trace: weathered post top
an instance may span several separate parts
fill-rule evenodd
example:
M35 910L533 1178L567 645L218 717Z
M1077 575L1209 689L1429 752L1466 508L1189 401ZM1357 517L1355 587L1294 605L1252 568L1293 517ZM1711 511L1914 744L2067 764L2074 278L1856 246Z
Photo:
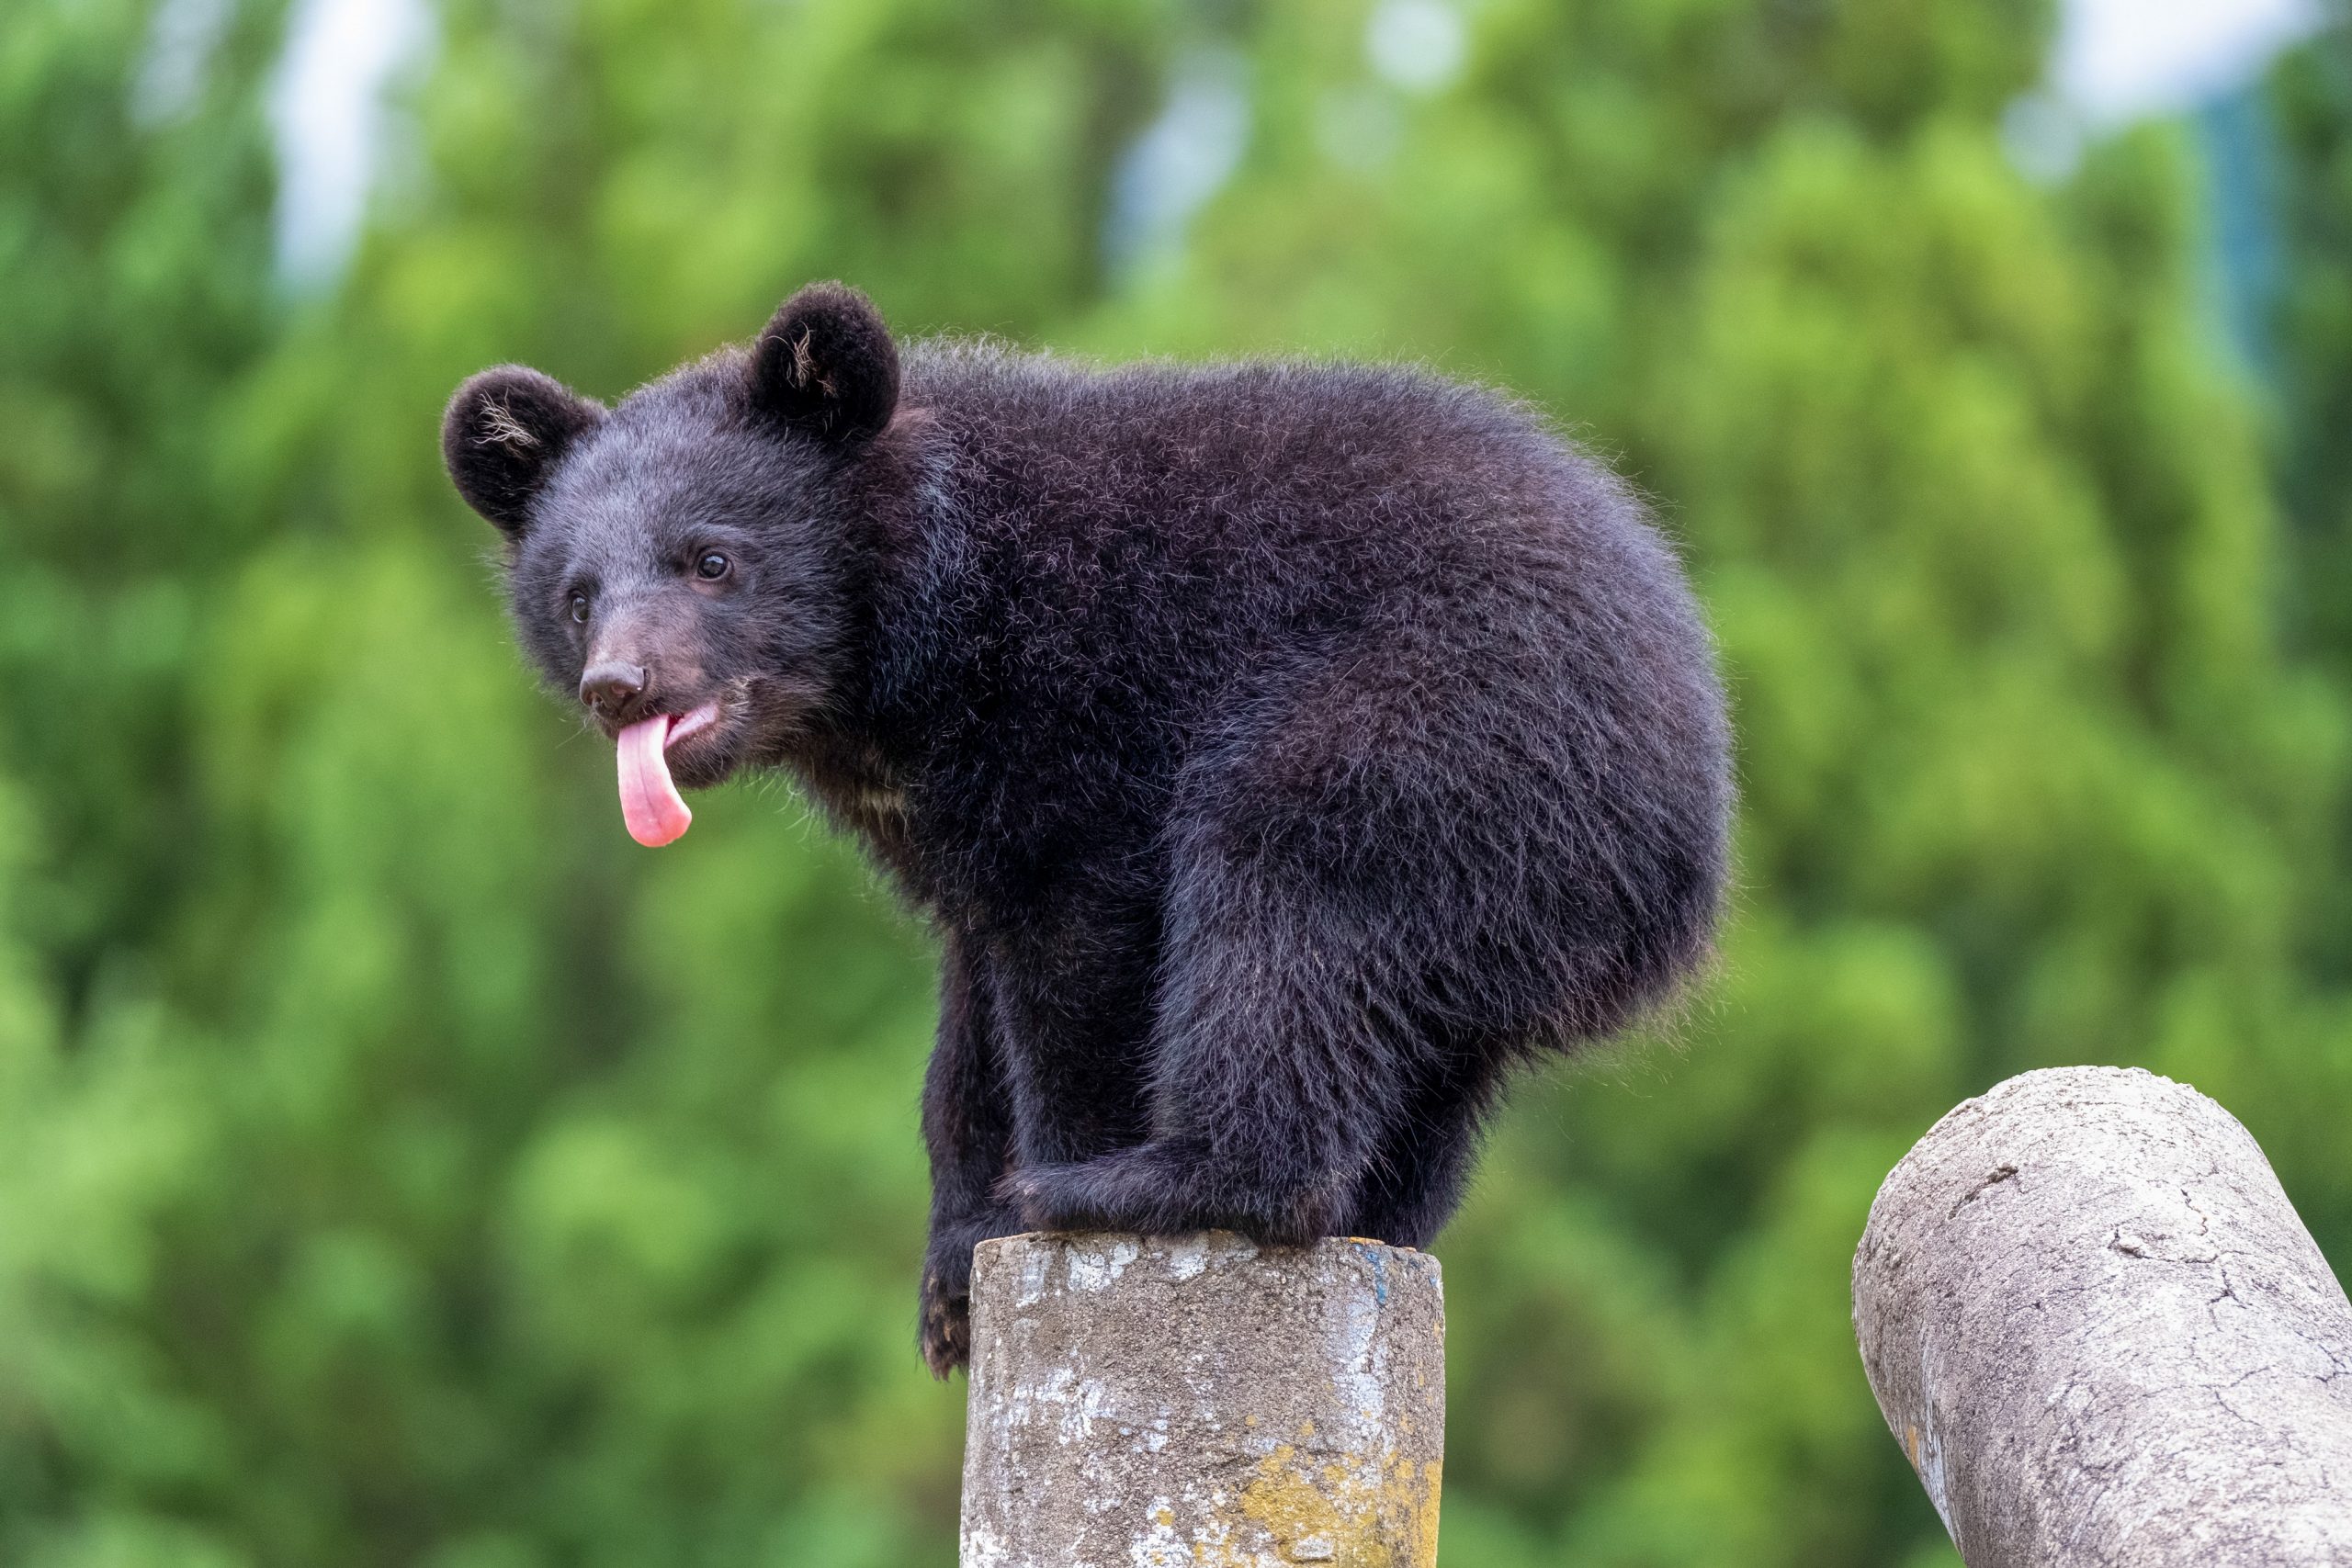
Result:
M2194 1089L2143 1071L2085 1067L2029 1072L1952 1111L1894 1168L1875 1200L1853 1267L1854 1319L1871 1386L1970 1568L2300 1568L2352 1563L2352 1308L2251 1136L2225 1110Z
M962 1534L962 1568L1281 1568L1305 1562L1344 1568L1430 1568L1435 1561L1443 1425L1443 1314L1439 1265L1430 1256L1366 1240L1335 1239L1300 1249L1261 1248L1228 1233L1165 1237L1102 1234L1022 1235L982 1244L976 1256Z

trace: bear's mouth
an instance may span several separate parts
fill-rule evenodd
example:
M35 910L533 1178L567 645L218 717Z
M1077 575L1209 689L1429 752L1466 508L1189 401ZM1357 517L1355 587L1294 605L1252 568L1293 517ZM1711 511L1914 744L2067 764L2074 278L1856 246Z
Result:
M682 713L658 713L623 728L616 736L619 795L625 823L633 840L650 848L675 842L691 826L692 815L673 775L671 752L683 747L677 759L688 787L718 782L729 771L726 753L729 703L717 698Z

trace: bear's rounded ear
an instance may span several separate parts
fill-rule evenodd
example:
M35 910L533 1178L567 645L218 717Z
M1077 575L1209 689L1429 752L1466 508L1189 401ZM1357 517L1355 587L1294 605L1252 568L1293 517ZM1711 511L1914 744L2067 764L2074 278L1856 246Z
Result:
M754 344L747 372L749 399L754 411L829 441L847 445L869 439L887 426L899 401L899 372L898 352L880 313L864 294L841 283L812 283L797 292L779 309Z
M461 496L473 509L512 538L519 537L526 525L529 504L568 449L581 436L595 428L606 415L602 404L578 395L540 372L518 366L503 366L478 373L460 386L448 403L442 428L443 455L449 475Z

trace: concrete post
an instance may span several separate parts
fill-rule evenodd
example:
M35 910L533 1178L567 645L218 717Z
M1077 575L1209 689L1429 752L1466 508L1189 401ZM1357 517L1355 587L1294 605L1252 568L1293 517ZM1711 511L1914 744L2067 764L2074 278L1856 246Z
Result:
M985 1243L977 1250L962 1526L962 1568L1280 1568L1305 1562L1344 1568L1431 1568L1435 1562L1443 1424L1443 1315L1439 1266L1430 1256L1367 1241L1333 1239L1305 1249L1262 1249L1232 1234L1191 1235L1027 1235Z
M1889 1427L1910 1457L1969 1568L2296 1568L2352 1563L2352 1308L2249 1134L2217 1104L2188 1088L2139 1070L2070 1068L2023 1074L1948 1113L1894 1169L1874 1201L1853 1269L1854 1317L1867 1372Z

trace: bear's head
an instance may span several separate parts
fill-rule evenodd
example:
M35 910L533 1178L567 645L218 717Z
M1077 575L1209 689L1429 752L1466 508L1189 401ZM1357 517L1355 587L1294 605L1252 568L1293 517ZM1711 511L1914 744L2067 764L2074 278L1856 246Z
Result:
M510 605L520 640L548 682L620 745L623 808L640 842L669 842L690 818L675 788L713 785L741 769L781 762L831 694L844 655L860 548L854 512L864 464L898 405L899 362L886 324L865 296L835 283L804 288L780 309L749 351L726 350L640 389L609 410L527 367L498 367L469 378L450 400L443 425L443 455L457 490L503 536Z

